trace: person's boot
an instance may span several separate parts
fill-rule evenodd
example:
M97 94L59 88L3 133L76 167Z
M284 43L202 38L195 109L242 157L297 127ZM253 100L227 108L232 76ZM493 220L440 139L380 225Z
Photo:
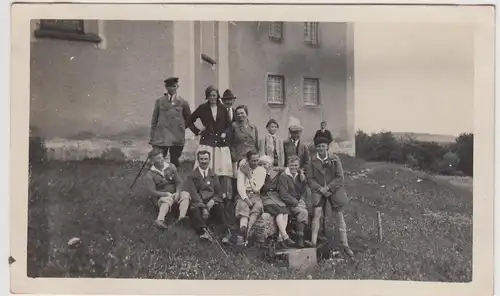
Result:
M283 241L284 246L287 248L294 248L296 244L292 239L288 237L288 238Z
M246 243L246 240L247 228L248 227L244 226L240 228L240 232L237 237L237 240L236 245L239 247L245 247Z
M222 239L222 243L224 244L228 244L230 243L231 235L230 229L229 231L228 229L226 234Z
M304 248L304 238L303 234L297 234L296 245L297 248Z
M349 246L343 246L343 250L346 255L352 258L353 256L354 258L354 253Z

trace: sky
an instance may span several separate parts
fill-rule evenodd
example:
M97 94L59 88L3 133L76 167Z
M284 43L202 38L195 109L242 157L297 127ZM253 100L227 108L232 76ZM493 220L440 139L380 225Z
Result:
M355 121L356 129L361 129L367 132L377 132L382 130L449 135L455 136L463 132L473 132L473 106L474 100L473 27L469 25L453 24L357 23L355 27Z

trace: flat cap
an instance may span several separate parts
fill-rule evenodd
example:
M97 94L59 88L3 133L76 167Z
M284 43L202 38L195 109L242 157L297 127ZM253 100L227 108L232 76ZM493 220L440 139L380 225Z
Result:
M165 78L164 82L166 86L173 86L178 83L179 79L178 77L170 77L166 79Z

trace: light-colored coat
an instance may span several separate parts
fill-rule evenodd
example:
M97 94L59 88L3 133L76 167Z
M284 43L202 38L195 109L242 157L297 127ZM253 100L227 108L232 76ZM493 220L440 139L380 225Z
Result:
M185 130L191 115L189 104L182 97L175 95L171 103L168 97L165 95L156 100L151 121L151 125L150 144L154 146L166 147L175 146L183 146L185 142Z
M272 136L268 133L264 138L260 139L259 149L259 153L261 156L264 155L270 156L273 160L273 164L274 162L274 149ZM283 168L285 165L285 155L283 141L280 137L276 135L276 147L278 158L278 167Z

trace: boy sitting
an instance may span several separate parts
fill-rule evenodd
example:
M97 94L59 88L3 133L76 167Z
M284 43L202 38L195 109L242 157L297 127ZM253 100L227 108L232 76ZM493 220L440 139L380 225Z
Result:
M161 149L153 149L150 153L150 159L152 163L151 169L147 173L145 177L145 187L147 190L149 196L158 207L159 209L159 213L157 218L154 223L155 226L161 229L166 229L165 218L174 203L179 204L179 221L184 220L189 206L190 198L189 192L181 191L182 185L182 181L175 166L165 161Z

